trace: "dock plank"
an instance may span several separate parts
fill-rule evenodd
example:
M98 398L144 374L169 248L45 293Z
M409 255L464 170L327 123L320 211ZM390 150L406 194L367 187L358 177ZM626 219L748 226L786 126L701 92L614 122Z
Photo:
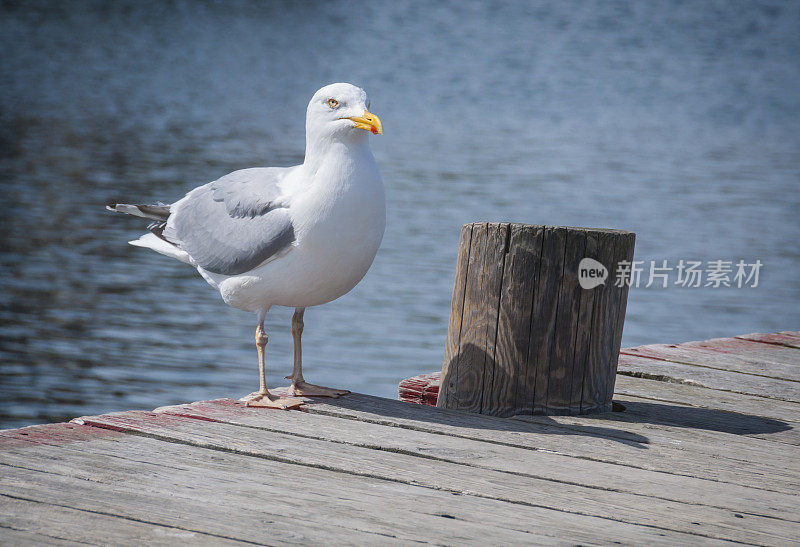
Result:
M7 543L16 547L41 546L41 545L76 546L94 545L96 544L85 542L81 542L53 535L48 535L45 533L38 533L12 527L0 527L0 537Z
M789 365L790 371L795 377L800 366L800 349L753 340L735 338L719 338L700 341L693 341L680 344L681 347L694 347L706 349L775 365L782 367Z
M731 371L774 379L800 382L800 365L794 361L795 353L800 363L800 350L794 350L787 348L785 359L781 362L767 360L762 357L749 358L741 354L737 354L718 350L727 345L715 344L716 348L704 347L695 342L677 345L661 344L654 344L622 349L622 353L626 355L644 357L725 371ZM800 390L800 386L794 386L795 390Z
M530 423L526 429L519 422L486 416L478 416L442 409L438 413L427 407L360 395L358 400L349 398L326 404L314 404L308 411L348 415L355 419L470 439L556 453L587 461L598 461L635 468L700 478L787 493L794 493L799 479L794 471L798 464L794 456L772 449L769 445L748 450L722 454L712 446L703 448L704 457L693 457L693 450L705 444L692 440L692 432L678 427L671 436L653 434L647 437L623 430L623 424L616 424L612 427L594 426L588 416L580 426L560 425L554 417L533 417L541 421ZM715 458L715 466L708 466L708 457ZM736 447L735 438L724 437Z
M793 348L800 349L800 332L794 331L784 331L776 333L754 333L736 336L736 338L744 339L785 346Z
M85 511L98 511L164 526L181 528L261 544L385 544L417 542L427 537L453 542L487 528L475 515L492 514L491 533L515 543L548 535L529 535L499 509L505 504L465 497L460 507L451 503L452 495L401 483L261 458L129 435L125 441L103 439L64 446L39 446L35 451L18 448L0 452L3 479L2 492L39 501L59 500L62 504Z
M304 412L285 412L254 408L226 399L87 417L71 422L0 431L0 543L27 544L281 544L404 545L415 544L639 544L793 544L800 535L800 493L798 363L800 332L767 334L675 344L623 349L614 393L626 411L577 416L518 416L508 419L354 394L335 400L310 400ZM506 339L507 319L500 314L495 352L489 354L493 329L486 327L486 354L501 357L521 352ZM436 373L407 386L420 401L435 402L438 390ZM495 376L481 378L489 392L512 396ZM501 289L479 279L479 285L502 299ZM467 324L492 322L470 317Z
M659 443L678 443L697 456L718 454L717 446L725 444L727 457L740 462L749 462L751 457L762 457L777 447L769 447L773 441L797 446L800 442L800 434L794 426L782 421L712 409L703 409L686 405L658 403L642 398L619 395L614 399L626 407L624 412L605 413L587 420L568 417L517 416L513 418L529 422L556 423L562 426L575 426L582 427L588 424L610 429L619 428L630 434L639 434L648 438L648 446ZM791 462L782 458L778 466ZM800 467L795 466L792 471L800 471Z
M197 403L163 408L164 412L279 432L288 432L322 440L408 454L485 469L496 470L555 482L558 488L568 484L609 491L615 491L698 505L707 505L755 514L770 515L777 518L795 519L794 496L785 497L774 492L754 491L744 487L656 471L629 468L624 483L619 482L619 465L610 463L582 460L578 469L574 457L546 451L531 451L526 448L447 435L402 427L389 427L366 420L350 419L345 427L338 425L337 418L354 418L352 414L337 415L331 412L314 412L320 405L314 404L309 415L275 415L266 420L263 416L228 400ZM519 424L518 433L536 429ZM537 487L541 493L545 487Z
M155 519L183 527L188 520L200 526L218 525L207 514L222 505L229 523L220 527L237 537L263 543L303 543L314 542L354 544L385 540L475 543L473 538L494 537L498 542L515 544L560 541L590 542L599 535L627 542L654 542L714 540L703 536L672 531L528 505L440 490L398 481L376 478L370 473L342 473L333 466L298 465L263 456L263 437L250 455L239 452L247 443L233 441L234 452L193 445L134 435L122 444L117 440L83 441L92 447L71 444L69 449L57 446L39 446L35 452L17 447L1 453L6 467L2 488L21 495L58 496L71 505L87 510L111 511L133 518ZM114 457L97 458L101 443ZM292 455L296 436L283 452ZM181 464L162 470L164 460ZM66 465L72 472L68 475L62 474ZM168 495L163 506L158 501ZM264 519L270 524L265 531Z
M754 543L769 542L787 538L776 532L775 519L749 514L747 532L739 531L740 521L731 511L693 504L677 503L661 499L656 503L642 503L641 497L611 490L600 491L576 485L561 484L517 474L512 482L508 475L485 467L479 474L469 467L441 459L421 458L416 454L381 450L377 444L373 448L315 439L298 430L291 434L277 433L273 430L202 421L172 415L155 417L145 413L129 413L85 418L85 423L136 432L193 445L240 453L317 468L324 467L359 476L368 469L369 476L422 486L440 491L445 491L533 507L539 507L582 515L724 540L740 539ZM299 413L291 413L291 420L304 419ZM261 420L268 425L272 420ZM322 416L313 416L318 422Z
M109 544L120 545L140 545L171 546L177 542L210 543L221 545L242 545L243 541L170 526L156 525L96 511L87 511L63 506L52 500L38 501L16 498L0 494L0 534L15 545L29 544L34 545L56 544L61 545Z
M622 375L618 375L616 395L617 402L629 399L643 403L657 401L673 405L683 414L678 419L670 407L655 406L645 421L704 429L709 429L796 445L800 444L800 405L796 403L771 400L770 405L765 405L763 398L735 393L707 390L707 396L702 395L707 388ZM438 373L419 375L401 382L402 390L401 401L435 405L439 379ZM686 412L692 408L723 412ZM614 416L617 414L606 414L603 416ZM594 417L585 418L593 421Z
M618 374L615 390L618 395L627 395L645 399L682 404L702 408L717 409L787 422L795 426L800 420L800 403L771 399L765 405L765 400L761 397L729 391L720 391L681 383L661 381Z
M690 365L622 353L619 357L618 374L622 374L665 381L671 381L719 390L758 396L764 398L795 402L800 402L800 387L799 383L733 371Z

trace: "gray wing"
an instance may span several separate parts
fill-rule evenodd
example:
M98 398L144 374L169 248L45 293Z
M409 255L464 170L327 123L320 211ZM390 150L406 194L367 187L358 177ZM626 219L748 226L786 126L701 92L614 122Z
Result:
M163 237L188 253L199 266L211 272L226 275L237 275L248 271L288 248L296 238L289 213L285 206L274 201L281 194L277 185L291 168L255 168L237 171L192 191L183 199L177 203L163 232Z

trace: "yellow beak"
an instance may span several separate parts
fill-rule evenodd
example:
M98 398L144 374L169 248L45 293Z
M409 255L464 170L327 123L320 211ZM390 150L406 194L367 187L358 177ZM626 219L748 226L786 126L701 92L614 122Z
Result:
M374 134L383 134L382 124L379 118L375 115L366 110L365 109L363 116L355 116L346 118L355 123L355 127L361 129L372 132Z

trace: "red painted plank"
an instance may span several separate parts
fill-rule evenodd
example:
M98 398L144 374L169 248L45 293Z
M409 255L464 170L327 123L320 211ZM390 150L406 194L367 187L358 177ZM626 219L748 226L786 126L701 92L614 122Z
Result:
M737 338L715 338L713 339L698 341L693 341L679 344L684 347L696 347L708 349L725 353L740 354L749 354L751 349L756 349L762 344L756 341Z
M423 374L410 378L401 381L399 385L399 399L402 401L428 405L431 406L436 406L439 392L441 373L437 372L429 374Z
M800 332L796 331L782 331L777 333L753 333L736 336L736 338L749 340L772 344L785 346L793 348L800 349Z
M122 432L133 432L148 433L153 427L164 428L180 427L185 424L198 419L209 421L219 421L208 415L203 415L199 409L195 412L177 413L166 411L163 407L161 412L131 411L94 416L84 416L73 421L76 423L94 426ZM175 405L179 407L192 407L196 404L198 409L202 408L204 402L187 405ZM221 412L230 412L231 408L222 408Z
M103 438L123 436L125 434L109 430L73 423L53 423L0 431L0 450L29 446L37 444L60 445L69 443L87 441L103 437Z
M252 407L247 407L245 403L233 399L225 398L184 404L161 407L154 410L154 413L164 413L182 417L198 419L210 421L223 421L229 418L243 415L256 409Z
M767 363L786 364L800 366L800 350L784 345L776 345L753 340L738 338L716 338L711 340L687 342L680 345L682 347L694 347L734 355Z

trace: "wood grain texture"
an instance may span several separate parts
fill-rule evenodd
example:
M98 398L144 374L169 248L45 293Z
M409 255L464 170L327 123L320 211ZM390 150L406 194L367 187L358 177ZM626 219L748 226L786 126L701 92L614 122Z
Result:
M623 352L628 355L645 357L661 360L729 371L733 371L776 379L800 382L800 350L788 349L781 363L761 357L752 357L728 351L719 351L719 348L726 347L724 343L714 342L712 347L703 347L700 343L694 342L680 345L664 344L655 344L626 348Z
M129 519L112 514L103 514L60 505L58 498L39 501L15 498L0 494L0 540L11 545L87 545L143 545L167 546L183 543L229 545L243 545L242 541L173 526L161 525Z
M616 261L632 257L633 234L616 230L510 224L473 223L469 238L462 232L443 370L444 385L436 405L502 416L524 413L549 414L572 414L602 411L609 409L628 287L614 287L613 278ZM579 265L584 257L595 258L609 269L609 276L601 287L582 289L579 280Z
M444 380L440 388L439 406L457 407L455 384L457 380L457 370L465 291L469 257L472 240L473 224L466 224L461 228L457 261L449 319L448 332L446 341L444 359L442 369L442 376Z
M609 419L618 420L634 423L629 430L638 429L641 424L643 434L653 424L691 428L700 431L696 436L697 441L707 436L706 431L717 431L745 437L800 446L800 424L797 420L798 416L788 419L778 419L746 414L739 410L720 411L715 408L703 407L696 404L683 404L672 402L668 404L657 403L650 397L633 396L617 393L614 400L623 403L626 408L624 412L606 413ZM715 442L717 435L708 437L710 442ZM748 446L764 446L760 444L748 443ZM678 384L671 384L680 387L688 387Z
M672 430L667 434L642 435L628 432L619 425L611 427L596 424L597 414L571 418L580 421L571 425L558 423L565 417L553 416L533 416L525 428L514 420L471 414L460 411L391 402L384 399L359 396L359 400L341 401L323 406L313 405L308 412L333 412L366 421L375 420L381 424L500 444L516 446L535 451L542 450L576 459L598 461L626 466L626 475L634 468L693 477L793 494L792 486L785 481L785 471L795 475L798 463L786 450L776 450L770 446L763 445L754 452L721 452L717 446L692 441L694 432L690 429ZM702 456L692 456L695 449L702 451ZM708 465L709 458L716 460L713 466ZM774 477L769 474L777 470L778 475ZM719 439L732 440L728 435Z
M800 404L789 402L773 400L766 406L762 398L738 393L718 391L704 392L705 388L691 385L640 378L618 374L615 384L615 396L621 400L656 401L703 409L725 411L718 414L728 419L726 431L795 445L800 444ZM415 376L401 382L411 394L401 400L435 406L436 402L435 394L438 389L440 372Z
M483 407L483 414L509 416L521 411L532 412L533 389L527 386L528 351L532 304L535 296L543 231L542 227L511 224L508 251L505 261L499 311L498 328L494 359L495 363L494 379L492 390Z
M10 453L2 455L13 465L4 467L10 480L2 488L27 496L37 492L40 499L57 496L67 505L85 510L100 510L122 516L171 523L178 526L209 529L216 525L223 534L260 544L339 544L455 543L482 544L491 538L504 544L550 543L554 540L588 543L601 534L635 543L655 541L666 544L666 537L683 541L702 540L713 529L684 533L673 529L625 522L619 518L606 518L523 503L497 495L486 497L462 488L452 492L411 483L407 480L355 475L334 470L285 463L261 456L260 451L264 444L256 429L226 427L229 433L239 432L250 440L237 442L236 447L247 447L253 441L252 456L223 451L187 430L175 430L175 441L132 435L129 454L93 443L83 451L57 452L65 458L60 467L49 447L39 447L35 453ZM425 485L436 479L435 471L442 471L444 481L454 480L440 463L419 461L412 477L423 477ZM728 512L716 511L721 525L712 524L722 534L737 533L725 521L738 524ZM492 485L478 475L464 480L485 490ZM158 457L157 449L169 462L183 462L177 469L165 469ZM500 495L522 490L508 480ZM96 461L91 452L105 452L110 456ZM207 446L196 458L195 441ZM73 474L92 475L93 481L78 480ZM13 467L23 461L33 473ZM388 474L394 473L389 466L382 467ZM459 466L449 467L458 474ZM64 475L65 466L73 471Z
M800 403L800 391L796 382L758 376L738 372L684 364L621 353L619 357L618 373L637 377L682 383L719 390Z
M532 409L534 413L542 413L546 411L550 365L553 349L553 340L556 327L556 323L566 240L566 229L557 227L545 227L543 237L536 296L533 305L528 359L529 373L535 374Z
M216 424L194 420L154 419L150 416L126 413L119 415L86 418L87 423L138 432L192 444L201 443L210 448L235 451L270 458L280 458L315 467L321 464L350 473L361 473L368 462L372 474L391 481L401 481L438 490L465 492L469 495L527 505L537 505L555 510L562 510L571 505L573 511L594 516L728 540L738 523L730 511L662 500L658 507L644 507L636 496L607 489L598 490L580 485L557 483L524 474L517 475L514 481L508 481L504 475L488 466L481 466L479 473L463 460L457 461L450 457L433 456L422 460L412 452L379 450L397 443L395 436L382 436L378 427L373 426L362 432L340 433L335 425L325 426L325 422L338 419L283 413L280 418L288 432L296 434L288 439L272 420L266 421L255 413L247 413L251 418L245 428L229 427L236 424ZM754 516L749 519L749 540L754 542L780 538L774 534L774 520ZM458 452L481 451L481 446L462 446ZM702 511L702 525L690 524ZM361 443L342 443L344 439L361 440ZM324 431L327 438L320 438L320 430ZM575 499L582 499L581 505L576 505ZM381 461L372 461L379 455Z
M497 401L493 398L495 382L498 388L504 388L509 382L505 374L498 370L496 358L496 345L499 326L499 313L505 266L505 262L508 250L510 227L507 223L497 224L493 223L487 225L487 248L482 269L484 301L482 306L483 314L483 322L486 326L484 351L483 380L481 390L481 404L478 412L495 413L498 406Z
M681 347L695 347L714 351L773 365L791 365L794 373L800 366L800 350L789 346L779 345L733 337L735 338L718 338L700 341L693 341L680 344Z
M444 376L447 389L443 400L448 408L458 408L476 412L481 411L485 391L491 393L494 376L494 358L503 270L508 234L508 224L486 223L473 225L469 249L462 246L459 250L459 263L463 262L463 255L468 254L462 287L454 287L454 296L463 292L463 302L460 310L456 310L455 316L461 318L456 354L448 359L448 367ZM448 332L448 339L455 340L456 335Z
M552 340L552 347L547 374L547 389L544 410L549 414L571 414L570 403L573 379L575 346L579 324L581 301L584 291L578 282L578 269L580 261L585 257L586 243L586 230L571 229L565 231L565 240L562 272L558 292L558 300L554 330L550 336Z
M219 443L206 436L178 432L181 442L171 442L168 435L156 440L143 435L130 435L124 444L96 441L57 447L39 446L32 450L17 449L0 453L0 465L3 475L2 493L39 501L58 500L63 506L91 511L260 544L385 544L418 542L426 537L446 543L454 542L463 534L477 535L485 526L478 517L465 514L473 511L475 515L496 513L492 529L507 541L523 541L529 534L513 530L511 520L498 513L505 503L470 496L457 506L451 504L452 494L389 480L343 472L326 466L320 467L280 461L280 448L268 448L278 459L228 451L247 446L223 434L221 442L229 441L229 450L218 450ZM114 425L120 429L130 428L121 419ZM188 426L202 421L183 419ZM441 518L443 512L458 518ZM291 439L284 439L291 450Z
M398 399L401 401L436 406L438 401L441 378L441 372L437 372L430 374L424 374L403 380L398 384Z
M252 408L230 399L164 407L155 412L128 412L83 418L80 423L58 424L0 432L0 506L7 499L12 521L0 520L0 542L45 540L57 536L67 542L131 544L142 538L209 543L238 542L265 544L481 544L579 543L684 544L727 542L779 545L795 541L800 523L796 512L800 473L794 446L768 436L791 433L791 425L767 418L626 396L629 412L581 416L525 416L508 419L354 394L334 400L313 401L305 412L283 412ZM96 532L81 527L119 524L104 543ZM683 391L664 394L680 398L688 390L714 394L714 390L672 383ZM788 403L741 395L737 398L768 405ZM647 388L653 380L632 379Z
M611 268L609 282L614 292L614 302L615 324L610 356L612 361L609 365L609 372L605 391L607 400L613 398L615 382L617 376L618 358L620 351L626 313L630 279L628 274L617 283L619 264L624 263L632 263L634 256L635 234L631 233L619 234L615 241L615 257Z
M763 461L764 455L775 449L755 439L728 435L745 427L752 431L781 431L782 424L768 420L745 420L738 424L739 414L722 412L710 413L684 406L637 404L634 420L618 413L583 417L566 417L522 416L517 418L531 421L529 426L505 420L512 442L485 444L487 440L469 437L445 434L446 439L439 439L434 433L443 433L423 423L419 429L398 427L402 422L376 422L369 417L386 416L385 412L372 414L341 407L337 404L312 404L309 413L326 415L327 421L318 417L279 417L266 421L258 414L225 406L188 405L167 410L181 415L220 420L224 422L369 448L405 453L419 453L431 458L458 462L465 465L547 477L558 482L575 482L600 488L604 484L613 488L656 496L666 495L665 484L674 480L687 488L691 481L661 477L665 474L672 475L676 470L650 470L639 474L643 482L657 484L650 489L639 486L631 490L610 480L616 472L607 462L583 461L577 471L575 459L583 456L548 452L546 459L540 450L526 455L522 450L531 448L524 442L543 435L567 435L563 444L575 443L574 435L596 435L614 441L608 445L591 439L585 441L601 455L612 457L614 443L628 444L633 458L641 455L641 442L655 459L666 461L683 457L688 453L716 459L722 473L713 475L714 479L738 477L733 480L749 480L759 488L777 484L788 487L795 481L800 466L789 457L769 462ZM358 409L390 406L385 401L359 396ZM357 418L345 430L336 427L334 418ZM754 459L759 460L754 469L740 470L743 463ZM712 484L696 484L691 488L695 494L708 489ZM724 443L728 449L726 454L720 455L714 443ZM661 415L675 416L674 423L661 423ZM412 405L401 405L415 415ZM551 436L539 439L550 444ZM764 475L772 475L770 481L764 482ZM597 425L596 429L586 428L587 424ZM628 469L633 477L638 472ZM576 479L591 475L592 479ZM697 478L712 476L700 474ZM789 484L780 483L784 478Z
M573 349L573 358L572 375L569 400L570 414L581 414L581 405L583 398L584 385L588 371L590 341L592 337L595 299L596 292L592 290L584 290L580 296L581 300L577 319L575 345ZM584 257L598 260L602 257L598 254L599 236L597 231L586 231Z
M470 247L467 272L465 280L463 309L460 311L462 318L457 360L455 390L457 405L453 408L470 409L477 412L480 408L482 379L485 356L484 348L486 343L485 336L486 331L485 314L480 308L485 299L482 285L484 260L487 251L488 235L488 227L484 224L475 224L473 228L472 242Z
M611 354L616 323L616 311L614 307L614 298L613 282L608 278L605 283L591 289L593 296L592 330L588 346L588 357L584 375L581 413L604 411L610 410L611 402L606 390L610 365L614 358ZM614 259L614 236L607 232L597 232L598 250L598 261L608 268L611 276L611 265Z
M284 544L401 545L420 544L664 544L727 543L777 545L796 543L800 533L797 504L800 481L798 403L774 398L791 381L651 358L622 355L621 369L630 358L655 379L620 376L615 386L626 411L578 416L519 415L509 419L355 394L336 399L310 401L305 412L283 412L249 407L229 399L87 417L68 424L50 424L0 432L0 544ZM750 352L746 359L782 359L786 346L763 347L717 342L686 345L726 357L733 347ZM438 373L420 377L411 392L434 394ZM736 393L770 387L774 396Z
M737 336L738 338L785 346L791 348L800 349L800 332L794 331L783 331L776 333L769 334L759 333L754 333Z
M484 373L488 356L487 351L490 330L497 324L491 314L497 310L490 304L499 294L499 280L497 262L490 259L496 256L498 250L489 244L496 243L495 230L488 224L474 225L466 280L461 332L457 364L456 390L458 403L456 408L477 412L481 409Z
M770 399L766 405L765 400L760 397L728 391L722 391L680 383L641 378L618 374L615 389L616 394L633 396L658 401L675 403L694 406L700 408L714 409L777 420L790 423L795 430L800 424L800 403Z

